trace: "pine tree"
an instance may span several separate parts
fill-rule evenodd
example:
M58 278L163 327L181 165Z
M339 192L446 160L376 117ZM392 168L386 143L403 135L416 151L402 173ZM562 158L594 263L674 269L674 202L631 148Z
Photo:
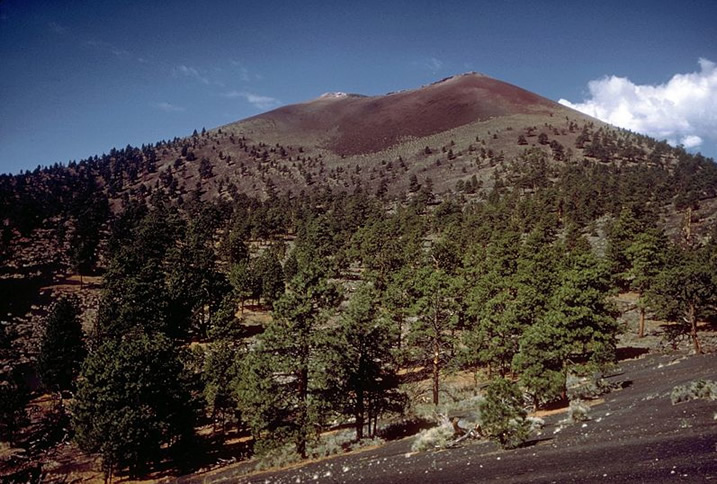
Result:
M629 263L627 253L627 249L634 241L638 234L643 233L650 227L655 225L649 213L635 206L623 207L618 218L610 225L608 233L608 244L606 252L606 257L610 265L610 269L618 284L624 287L627 287L627 272L629 269Z
M326 387L330 395L329 398L340 411L348 416L353 417L357 441L363 438L365 424L375 435L377 419L386 411L401 411L405 399L398 389L397 366L392 354L393 345L396 339L389 321L380 314L378 294L370 285L363 285L356 291L339 320L338 327L332 331L326 358L327 378Z
M256 346L245 357L236 389L246 421L258 443L257 448L260 452L281 444L292 442L301 457L307 457L307 444L314 436L321 414L318 409L323 405L318 386L323 369L319 363L319 349L323 344L324 336L321 327L325 322L329 311L339 303L337 288L326 280L324 271L316 259L311 265L302 268L289 284L287 290L274 305L274 319L259 339Z
M697 324L699 318L705 316L706 311L717 302L717 261L715 245L708 245L694 249L689 249L674 247L668 252L664 268L656 275L652 285L648 290L647 299L658 314L666 318L677 322L678 330L674 336L688 334L692 342L695 353L702 353L702 348L698 337Z
M104 287L98 315L97 328L97 337L108 338L122 335L139 328L149 332L162 331L177 336L183 336L187 333L188 302L180 299L171 304L166 289L166 256L184 230L184 224L179 220L176 212L161 205L148 212L146 206L130 205L114 224L112 236L109 242L110 260L104 278Z
M625 250L629 265L627 273L631 288L639 292L639 297L637 303L640 312L638 333L639 337L644 337L646 312L648 305L648 293L664 264L664 250L668 242L662 233L646 232L637 235L632 244Z
M416 320L412 327L408 337L408 342L417 358L431 369L432 391L432 400L435 406L439 404L440 379L441 373L449 357L454 351L454 346L456 342L452 336L452 330L457 323L454 285L455 281L443 270L425 266L416 271L413 284L415 302L411 310L416 316Z
M110 477L116 470L128 468L132 477L139 475L149 463L159 460L164 445L174 445L192 436L195 417L193 404L185 383L182 365L172 342L161 334L133 334L121 339L110 339L89 354L82 368L76 398L71 409L75 438L81 450L101 455L106 476Z
M468 315L476 320L464 335L465 347L468 353L467 363L487 365L490 370L496 369L500 375L505 375L509 370L514 355L518 350L518 339L522 333L522 329L518 316L518 306L516 289L512 277L502 278L494 272L485 275L472 290L469 299Z
M568 371L576 365L571 362L582 360L594 366L602 366L614 360L618 328L614 309L606 297L610 294L610 277L606 264L589 252L568 255L564 268L560 273L560 284L550 297L547 310L539 320L524 333L520 341L520 350L514 359L514 367L520 372L523 383L532 393L536 401L548 401L564 391Z
M523 407L522 394L516 383L503 378L499 378L490 382L485 390L485 399L480 403L481 423L481 432L492 440L497 441L503 448L508 449L518 447L526 441L530 430L530 426L526 419L527 413Z
M86 353L84 341L84 335L79 318L76 300L65 297L57 301L52 307L45 323L45 332L42 338L38 360L38 371L45 386L49 389L61 391L71 389L75 378L79 373L81 365Z
M261 280L261 295L269 306L283 294L285 287L283 269L281 264L277 255L276 249L272 248L263 252L256 263L256 269L258 276Z
M17 435L16 432L27 422L27 415L25 411L25 406L29 399L29 390L25 383L21 372L17 364L18 358L15 342L18 334L7 325L0 323L0 360L4 363L0 370L0 435L2 435L2 441L14 442Z
M467 298L467 311L469 318L468 330L464 334L465 353L464 360L471 365L479 364L488 366L489 371L496 369L503 376L510 370L512 360L519 347L519 339L525 326L529 324L536 308L530 307L532 291L527 275L518 274L518 251L520 242L518 233L507 231L496 238L487 250L477 249L481 256L468 268L466 276L469 287Z
M218 422L224 435L227 422L238 421L238 402L235 394L232 390L232 384L238 376L239 368L239 348L235 341L223 339L209 344L204 355L204 363L201 376L204 384L203 394L207 405L207 409L210 413L215 431Z

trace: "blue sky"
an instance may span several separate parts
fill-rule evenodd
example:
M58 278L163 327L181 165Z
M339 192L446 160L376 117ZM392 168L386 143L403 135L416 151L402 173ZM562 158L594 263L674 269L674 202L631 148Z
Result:
M714 158L717 154L717 4L714 0L674 1L430 1L208 1L0 0L0 172L7 173L108 152L111 148L137 145L190 134L193 129L217 127L281 105L309 100L331 90L372 95L417 87L460 72L478 71L573 106L700 151Z

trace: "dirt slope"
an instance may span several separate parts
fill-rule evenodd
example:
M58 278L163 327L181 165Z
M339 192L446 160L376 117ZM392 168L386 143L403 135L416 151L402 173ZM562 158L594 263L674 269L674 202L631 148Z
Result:
M546 114L567 109L554 102L512 85L478 74L471 73L452 77L425 87L381 96L369 97L343 94L323 96L310 102L283 107L247 120L247 124L262 125L284 136L302 136L309 139L325 136L327 148L341 155L353 155L380 151L396 144L406 137L421 138L469 124L494 118L519 114Z
M523 483L554 482L701 482L717 478L717 402L700 400L671 405L670 392L674 386L701 378L717 380L717 354L684 357L654 356L622 363L624 372L610 379L626 387L605 396L605 402L592 408L589 421L582 424L561 425L564 415L547 416L545 428L526 447L505 452L488 442L471 443L459 448L434 452L410 453L412 438L388 444L382 448L314 463L295 469L241 477L237 472L240 466L206 475L188 476L177 481L184 483L242 482L247 483L289 483L306 482L329 483L424 483L519 482Z

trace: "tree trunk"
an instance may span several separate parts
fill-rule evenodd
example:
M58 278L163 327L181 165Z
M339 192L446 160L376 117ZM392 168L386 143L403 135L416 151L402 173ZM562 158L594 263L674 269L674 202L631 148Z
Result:
M365 413L364 404L364 397L363 392L360 388L357 393L357 400L355 414L355 420L356 436L357 440L361 440L363 437L364 423L365 425L364 418ZM370 425L370 418L369 420L369 427Z
M688 207L687 213L686 216L686 222L685 233L686 241L688 245L691 245L692 237L692 207Z
M638 335L640 338L644 337L645 327L645 308L641 306L640 310L639 319L639 326Z
M702 352L697 333L697 326L696 309L694 303L690 303L688 310L688 317L690 324L690 335L693 341L695 353L700 355Z
M433 319L433 329L435 333L433 341L433 402L436 407L439 403L439 382L440 360L440 348L441 328L439 322L439 303L437 299L437 293L435 302L434 300Z
M300 369L299 384L300 405L299 426L299 432L297 444L296 443L297 452L303 460L307 458L307 429L306 429L308 417L308 368L304 366Z
M398 333L398 338L397 345L399 352L401 349L402 345L402 341L403 319L403 311L399 310L397 319Z
M439 403L439 372L440 368L439 363L439 349L437 341L434 344L433 372L433 387L432 391L433 395L433 404L437 406Z

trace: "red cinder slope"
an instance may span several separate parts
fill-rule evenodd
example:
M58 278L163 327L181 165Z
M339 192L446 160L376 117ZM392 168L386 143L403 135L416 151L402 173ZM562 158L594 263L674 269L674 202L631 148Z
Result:
M270 126L276 135L286 134L295 137L301 133L304 137L324 140L323 147L341 155L352 155L379 151L397 143L406 137L425 137L478 121L482 121L495 117L532 113L537 114L564 110L562 106L552 101L507 83L479 74L472 73L457 76L417 89L380 96L368 97L342 94L326 95L308 102L283 107L247 120Z

